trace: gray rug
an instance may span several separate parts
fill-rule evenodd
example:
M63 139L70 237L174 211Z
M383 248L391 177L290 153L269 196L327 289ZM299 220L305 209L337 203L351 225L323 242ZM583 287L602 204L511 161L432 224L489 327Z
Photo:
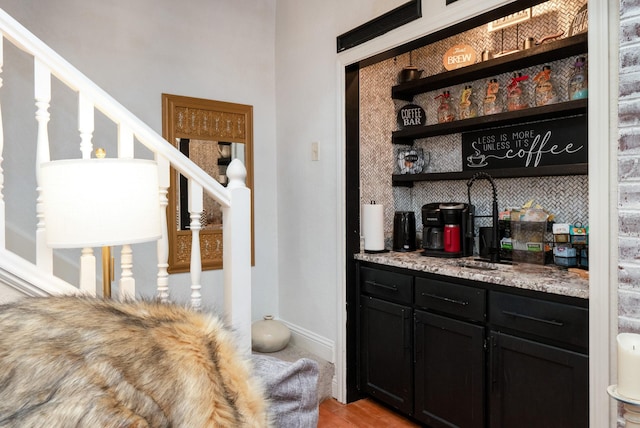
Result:
M333 364L309 352L290 343L289 345L282 350L272 353L268 353L252 352L255 354L267 355L285 361L292 362L302 358L308 358L314 360L318 363L319 373L317 394L320 402L332 396L332 383L335 370Z

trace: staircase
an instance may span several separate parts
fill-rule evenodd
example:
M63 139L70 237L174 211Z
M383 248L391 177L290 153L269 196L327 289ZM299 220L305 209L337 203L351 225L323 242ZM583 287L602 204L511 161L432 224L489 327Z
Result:
M72 153L78 151L82 160L90 160L94 151L94 140L109 138L109 132L101 135L96 131L95 120L96 114L112 123L117 130L117 157L123 159L134 158L134 154L141 150L152 155L158 170L159 215L161 219L163 234L157 241L157 264L156 297L162 301L170 301L169 291L167 219L173 220L173 216L167 216L167 194L170 184L170 167L188 179L191 199L195 199L190 208L190 218L200 218L203 196L208 195L221 204L223 215L223 259L224 317L239 335L240 345L245 352L250 352L251 304L250 191L245 184L246 171L240 160L234 160L227 169L228 183L227 188L220 184L134 115L6 13L0 8L0 107L11 110L12 115L18 111L15 100L3 98L7 91L3 86L4 48L10 46L33 61L32 93L35 99L35 120L30 116L36 137L34 141L6 141L7 144L36 144L36 159L32 169L20 171L27 183L35 178L36 189L18 192L24 198L35 195L32 202L36 209L37 224L34 230L18 232L26 235L24 239L35 242L35 252L27 256L7 247L7 231L14 226L6 222L7 214L21 209L5 201L5 171L13 165L4 161L5 143L3 128L3 116L0 109L0 303L22 295L47 295L81 293L96 295L95 257L91 248L84 248L78 266L93 262L92 275L85 276L76 284L62 278L57 274L68 253L50 248L46 242L47 220L44 215L43 204L44 199L41 166L51 160L50 153ZM68 88L77 96L76 105L61 114L77 115L78 147L70 148L63 143L49 140L49 123L52 119L50 112L52 95L58 87ZM211 302L202 302L201 294L200 229L192 226L191 275L191 306L196 309ZM120 289L128 289L135 296L135 280L132 275L131 245L122 245Z

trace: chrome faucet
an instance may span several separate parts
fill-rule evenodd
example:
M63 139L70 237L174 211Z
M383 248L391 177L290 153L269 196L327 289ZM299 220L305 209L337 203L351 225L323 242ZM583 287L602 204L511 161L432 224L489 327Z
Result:
M492 187L493 204L492 207L492 222L493 226L492 235L492 242L489 250L490 262L499 263L500 259L500 249L498 240L499 232L499 220L497 196L496 186L493 178L488 174L484 172L478 172L467 182L468 192L468 202L471 207L471 199L470 192L472 184L478 179L483 178L488 180Z

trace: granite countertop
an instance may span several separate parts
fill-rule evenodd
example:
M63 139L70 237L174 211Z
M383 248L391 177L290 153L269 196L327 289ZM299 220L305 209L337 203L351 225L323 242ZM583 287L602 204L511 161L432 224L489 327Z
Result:
M554 265L516 264L518 265L499 264L477 261L473 257L459 258L440 258L423 256L421 251L409 252L396 252L392 251L385 253L359 253L354 255L355 259L378 264L460 278L489 283L586 299L589 299L589 281L576 274Z

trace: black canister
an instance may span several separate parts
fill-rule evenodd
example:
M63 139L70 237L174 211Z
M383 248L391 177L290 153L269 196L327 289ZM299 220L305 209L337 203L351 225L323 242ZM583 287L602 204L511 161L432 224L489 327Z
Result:
M411 211L396 211L394 216L393 231L393 251L416 251L416 232L415 213Z

